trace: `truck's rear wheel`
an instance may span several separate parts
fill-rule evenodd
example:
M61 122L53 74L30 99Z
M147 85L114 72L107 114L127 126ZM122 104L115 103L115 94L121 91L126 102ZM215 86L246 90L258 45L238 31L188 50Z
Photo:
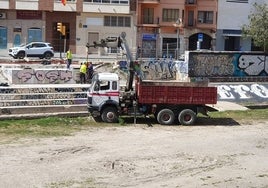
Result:
M189 109L186 109L182 110L179 114L178 119L180 123L180 124L185 125L191 125L195 123L197 116L195 112L193 110Z
M118 115L117 110L113 107L108 107L104 109L101 115L102 121L109 123L113 123L118 122Z
M164 125L169 125L173 124L175 117L175 116L172 110L168 109L162 109L157 115L157 120L159 124Z

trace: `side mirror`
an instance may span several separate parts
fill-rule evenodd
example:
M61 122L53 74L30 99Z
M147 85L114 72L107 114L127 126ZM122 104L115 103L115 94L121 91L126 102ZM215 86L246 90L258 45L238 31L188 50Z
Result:
M100 89L100 83L98 81L94 86L94 91L99 91Z

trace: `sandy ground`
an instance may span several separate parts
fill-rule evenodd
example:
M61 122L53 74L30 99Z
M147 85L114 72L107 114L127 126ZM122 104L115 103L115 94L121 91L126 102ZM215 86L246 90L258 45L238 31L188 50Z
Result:
M93 128L77 133L73 136L52 138L30 138L19 140L14 143L0 145L0 188L60 187L106 187L110 188L125 187L155 188L162 187L172 188L177 187L249 187L268 188L268 123L264 121L244 124L245 125L222 125L176 126L164 126L154 125L150 127L143 125L130 125L121 127Z

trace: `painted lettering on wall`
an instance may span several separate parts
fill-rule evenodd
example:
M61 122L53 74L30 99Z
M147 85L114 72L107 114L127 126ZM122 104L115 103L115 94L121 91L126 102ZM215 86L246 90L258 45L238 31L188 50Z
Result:
M65 87L50 87L36 88L32 88L28 87L22 88L18 87L20 88L0 88L0 107L19 106L33 106L56 105L69 105L86 104L87 99L87 95L86 92L88 88L86 87L75 87L71 88Z
M264 102L268 100L268 84L259 84L256 83L252 84L227 84L219 85L217 86L218 90L218 100L227 100L242 101L246 101L250 102L252 100L264 101Z
M70 81L73 79L72 72L73 71L65 70L42 70L26 69L22 69L24 70L19 70L17 73L17 78L23 83L54 83L61 82L65 83Z
M261 73L268 75L268 57L266 57L263 55L255 55L257 56L249 55L241 55L239 58L239 60L238 67L242 70L248 75L252 76L261 75Z
M187 74L188 72L188 64L184 61L178 61L174 59L162 58L164 59L153 59L142 61L140 65L141 70L142 78L148 80L174 80L176 79L176 75L178 72ZM122 69L127 69L127 67L125 67Z
M194 54L191 58L191 63L189 65L189 73L193 76L199 75L198 76L198 77L211 76L228 76L232 75L234 71L234 67L232 63L233 57L227 54L218 55L216 56L213 54Z
M262 53L246 52L219 52L213 51L215 52L189 52L188 57L189 77L251 77L268 76L268 58L267 54Z

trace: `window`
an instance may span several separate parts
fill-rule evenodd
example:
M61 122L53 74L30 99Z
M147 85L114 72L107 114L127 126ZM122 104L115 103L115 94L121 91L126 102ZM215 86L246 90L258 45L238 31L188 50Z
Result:
M110 86L110 82L108 81L101 81L100 84L100 90L109 90Z
M112 90L117 90L117 81L112 81Z
M153 18L154 20L154 9L152 8L144 8L143 11L143 24L152 24L154 23Z
M164 22L175 22L179 17L179 9L163 9L162 20Z
M198 11L198 23L203 23L212 24L213 22L213 11Z
M131 26L131 22L130 24L131 20L130 17L114 16L104 16L104 26L119 27L129 27Z
M124 17L118 17L118 26L123 27L124 25Z

